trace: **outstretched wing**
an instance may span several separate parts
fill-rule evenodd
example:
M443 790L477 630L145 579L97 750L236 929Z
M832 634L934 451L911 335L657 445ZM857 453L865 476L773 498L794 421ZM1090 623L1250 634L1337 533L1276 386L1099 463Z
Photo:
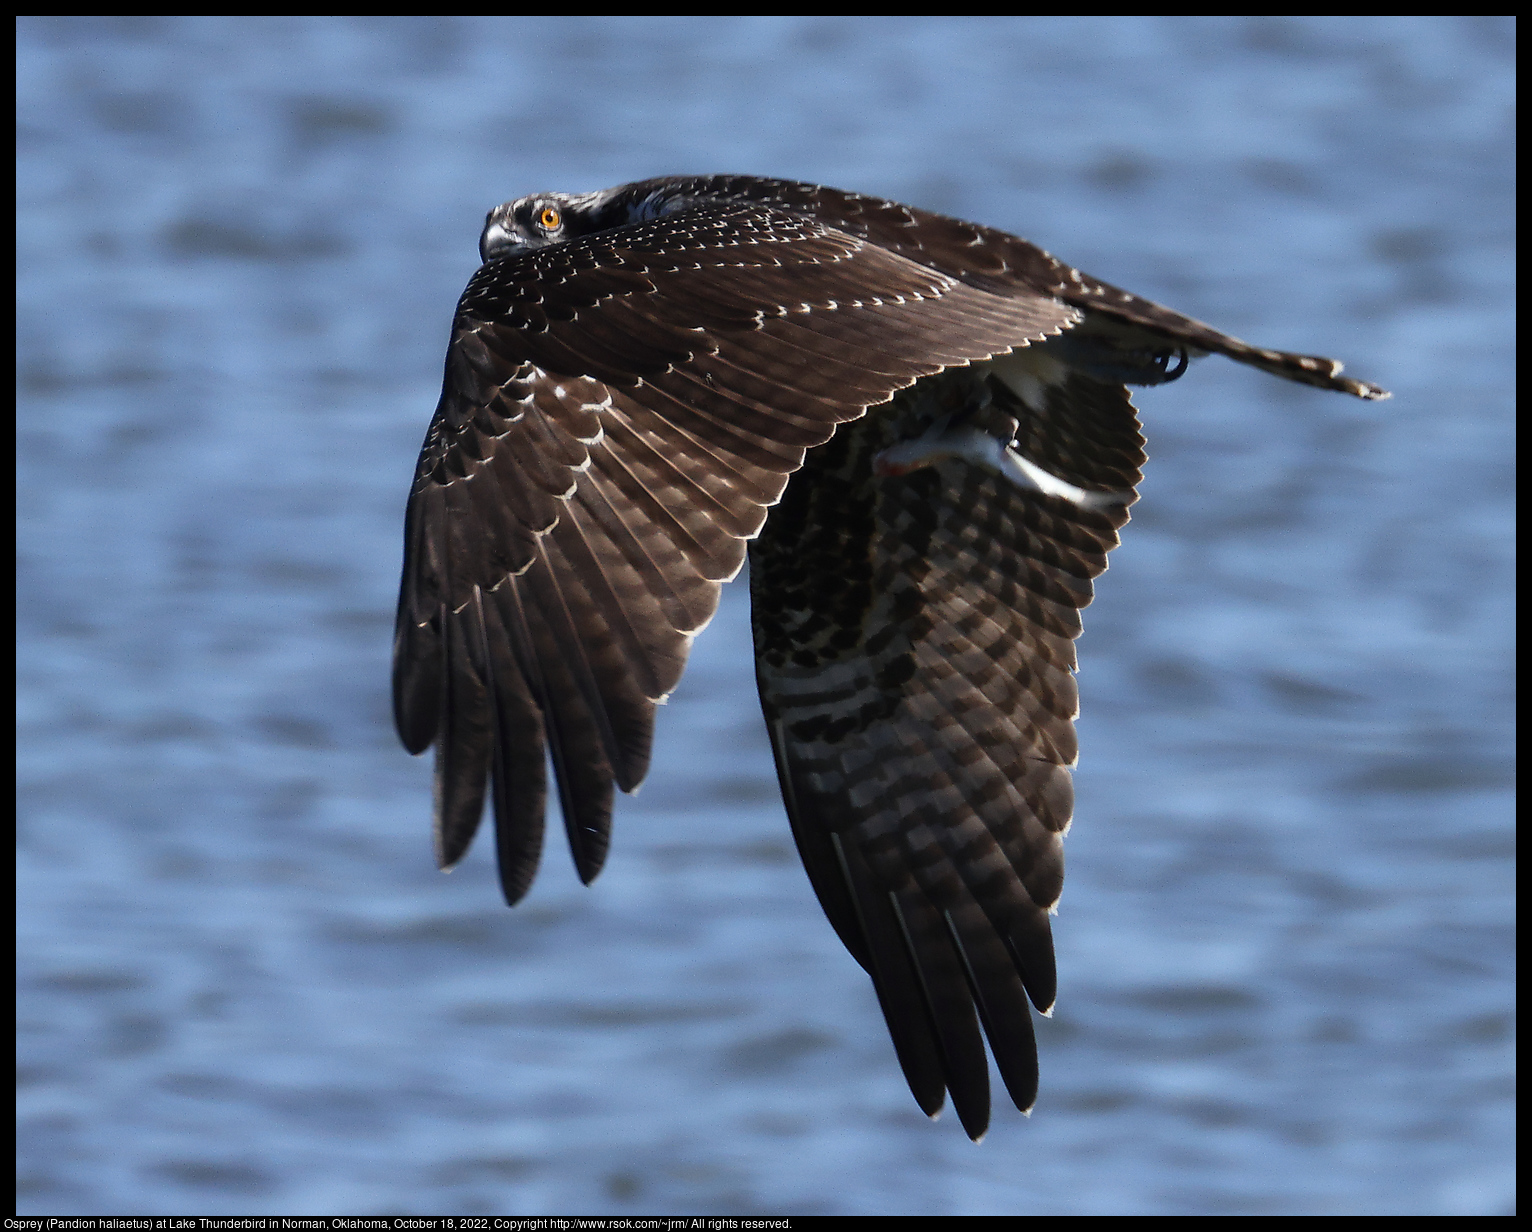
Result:
M443 867L462 857L479 822L490 780L503 891L512 903L525 892L537 867L546 797L544 750L550 751L577 870L587 882L600 870L607 848L613 787L635 787L648 765L654 707L679 680L691 638L714 613L719 585L741 567L745 548L809 447L921 376L1055 334L1076 322L1080 313L1050 296L1019 290L995 295L827 225L758 203L723 201L485 264L472 279L458 307L440 402L426 439L407 509L404 572L395 638L394 706L401 739L412 752L436 743L436 846Z
M996 229L882 199L808 183L743 176L716 176L666 181L678 191L755 200L822 221L908 259L997 294L1040 294L1054 297L1101 318L1095 334L1111 338L1111 351L1136 350L1151 354L1167 345L1220 354L1283 378L1372 400L1389 398L1389 392L1376 385L1341 376L1341 361L1257 347L1075 269L1028 241ZM1091 368L1095 354L1083 350L1074 355L1083 370ZM1130 370L1116 380L1151 384Z
M1051 1006L1055 979L1047 914L1062 886L1061 835L1071 815L1075 701L1072 639L1137 483L1143 450L1124 385L1174 379L1190 355L1216 351L1280 376L1373 399L1387 392L1340 376L1336 361L1260 349L1080 273L1014 236L904 206L810 185L743 176L647 181L567 201L577 239L535 248L511 203L496 214L490 253L458 305L442 391L411 491L395 647L394 702L399 735L413 753L436 743L436 853L446 867L467 850L492 783L502 887L512 903L528 889L540 853L550 753L577 870L589 882L606 857L613 787L634 788L647 770L655 704L679 681L689 646L761 528L752 576L760 685L794 833L823 906L848 947L873 977L903 1067L921 1107L934 1114L949 1089L966 1130L979 1137L989 1116L981 1021L1012 1099L1029 1108L1037 1085L1028 1003ZM853 430L835 430L906 389Z
M1063 886L1062 835L1071 817L1076 705L1074 637L1140 476L1142 442L1126 388L1082 376L1048 356L1067 336L1023 352L1034 380L1024 401L999 379L963 370L928 379L812 452L750 552L758 680L794 834L819 899L842 939L873 979L902 1066L921 1108L934 1115L949 1088L964 1128L977 1140L987 1126L990 1102L981 1021L1007 1088L1018 1108L1029 1110L1037 1092L1036 1053L1027 999L1046 1013L1054 1001L1055 973L1048 914ZM942 447L955 433L991 439L1083 493L1074 500L1023 485L1000 470ZM875 462L913 441L930 456L905 474L879 474Z

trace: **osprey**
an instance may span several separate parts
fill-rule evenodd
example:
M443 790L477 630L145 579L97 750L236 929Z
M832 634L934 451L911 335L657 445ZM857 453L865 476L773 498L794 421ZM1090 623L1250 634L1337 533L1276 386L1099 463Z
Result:
M1049 917L1062 887L1062 837L1071 819L1078 617L1129 513L1145 454L1127 387L1175 380L1191 358L1214 351L1277 376L1374 400L1387 392L1341 376L1338 361L1257 348L1086 275L1013 235L896 203L805 183L723 175L653 179L594 193L530 195L491 210L480 243L482 262L457 305L440 398L409 493L392 696L399 736L412 754L435 744L434 838L442 868L464 856L490 797L503 895L513 905L527 892L540 857L550 761L579 877L595 878L607 854L614 789L635 790L649 765L655 709L678 684L692 639L714 615L721 587L749 560L757 677L791 829L818 898L842 941L873 980L900 1064L920 1108L935 1117L948 1090L967 1134L978 1141L990 1119L984 1035L1015 1106L1030 1111L1039 1083L1030 1007L1049 1014L1056 986Z

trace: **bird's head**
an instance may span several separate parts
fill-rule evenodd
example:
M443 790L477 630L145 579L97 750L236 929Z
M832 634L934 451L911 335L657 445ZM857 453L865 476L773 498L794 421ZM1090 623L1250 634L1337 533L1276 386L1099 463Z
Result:
M479 243L482 262L514 256L629 224L651 220L687 207L695 202L687 190L692 181L677 177L667 179L643 181L590 193L538 193L503 203L489 212Z
M536 194L501 204L488 213L480 241L481 260L485 262L498 258L519 255L530 250L560 243L580 233L578 210L568 194Z
M501 204L488 213L480 242L481 260L485 262L499 258L515 256L625 224L643 216L643 204L629 200L628 185L621 188L592 193L538 193Z

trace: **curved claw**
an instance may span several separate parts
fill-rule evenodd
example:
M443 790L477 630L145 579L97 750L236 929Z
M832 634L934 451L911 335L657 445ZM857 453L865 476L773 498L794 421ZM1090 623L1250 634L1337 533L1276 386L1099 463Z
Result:
M1188 349L1184 346L1157 352L1152 361L1160 373L1160 383L1167 383L1177 379L1188 369L1190 357ZM1169 367L1173 356L1178 361L1173 370Z

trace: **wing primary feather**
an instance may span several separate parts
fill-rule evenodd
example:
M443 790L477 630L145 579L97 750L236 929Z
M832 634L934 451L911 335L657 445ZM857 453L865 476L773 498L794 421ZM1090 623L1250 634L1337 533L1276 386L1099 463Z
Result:
M1016 1108L1029 1115L1037 1097L1039 1077L1036 1043L1029 1007L1017 966L1013 965L1009 951L984 920L961 931L949 910L942 912L950 938L959 957L1001 1077Z
M401 612L396 623L393 678L393 707L396 729L405 748L413 755L421 754L437 738L442 711L441 696L446 665L438 617L432 622L418 624L405 612Z
M779 718L768 718L773 755L790 825L804 865L821 906L847 949L869 975L874 975L871 952L857 912L854 894L841 870L843 858L837 851L827 819L810 809L810 796L800 796L785 751L786 734Z
M518 628L517 642L529 648L529 659L538 665L534 694L544 717L544 728L553 764L567 833L578 875L588 885L599 873L609 848L614 775L605 751L613 736L603 728L604 711L579 636L575 631L543 545L538 562L521 578L512 579L497 592L513 599L503 611ZM536 610L537 620L528 619L526 599Z
M634 791L646 774L651 750L655 705L671 691L683 670L690 637L675 630L652 595L643 590L644 580L606 536L584 517L570 517L550 539L550 560L556 560L569 581L562 589L566 603L579 610L578 623L588 665L587 703L600 713L600 729L617 782L624 791Z
M442 633L443 610L439 601L425 602L421 592L423 577L432 566L433 545L423 529L424 518L414 499L407 508L403 578L396 620L392 679L393 709L396 728L405 748L414 756L425 751L436 738L443 711L441 697L446 670Z
M468 848L483 815L486 785L493 752L494 732L482 663L476 661L483 636L473 627L476 611L470 606L460 613L449 613L444 621L445 679L441 694L442 714L439 727L434 782L436 808L435 847L439 867L452 868Z
M960 1121L969 1138L978 1143L987 1131L990 1107L986 1052L967 981L938 912L920 891L886 892L933 1022L947 1085Z
M543 720L512 653L507 635L496 604L484 605L482 592L475 592L476 621L483 640L480 654L487 667L491 709L495 722L495 739L490 781L496 841L497 867L506 904L514 906L529 890L540 862L546 814L546 745Z
M848 850L840 834L830 830L829 839L871 958L869 972L902 1069L918 1106L931 1118L938 1117L945 1097L947 1082L937 1032L930 1005L892 904L873 884L872 874L854 848Z
M1028 995L1038 1012L1050 1017L1055 1004L1057 991L1056 960L1049 918L1047 912L1039 911L1020 915L1012 921L1004 939L1016 967L1021 974Z

